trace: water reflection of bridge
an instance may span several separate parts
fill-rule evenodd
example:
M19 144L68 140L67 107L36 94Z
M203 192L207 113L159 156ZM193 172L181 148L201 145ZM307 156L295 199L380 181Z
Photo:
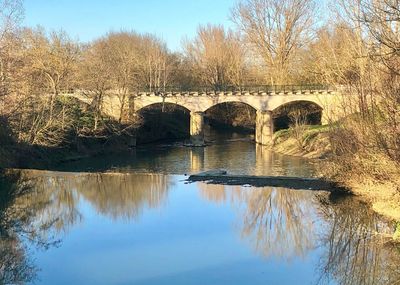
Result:
M221 168L221 163L221 161L227 163L222 168L227 169L234 169L234 171L241 171L237 174L243 174L243 172L248 171L253 175L259 176L272 175L290 175L293 173L306 177L310 175L312 170L306 167L302 158L297 158L295 157L289 161L282 155L271 151L268 147L260 145L255 145L255 152L248 152L248 148L243 147L243 153L240 144L235 144L236 151L221 151L217 145L212 148L193 148L189 149L190 160L190 173L197 173L205 170ZM240 167L242 160L253 162L254 168L250 169L241 169ZM224 144L219 146L224 149L231 147L229 144ZM233 167L235 163L237 167Z

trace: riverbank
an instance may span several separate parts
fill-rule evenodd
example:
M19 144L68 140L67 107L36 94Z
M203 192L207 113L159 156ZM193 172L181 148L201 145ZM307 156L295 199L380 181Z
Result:
M294 130L283 130L279 131L274 135L273 144L270 146L271 150L287 155L298 156L307 158L320 160L318 172L321 176L338 183L371 205L371 209L396 223L400 223L400 171L398 165L379 155L363 154L355 155L351 157L340 157L334 155L330 141L331 126L311 126L302 131L301 136L297 135ZM400 228L398 225L395 237L400 240Z
M281 130L274 134L273 143L271 149L276 152L287 155L303 157L313 159L325 159L332 155L332 149L329 140L329 126L308 126L299 134L295 135L293 130L289 129Z

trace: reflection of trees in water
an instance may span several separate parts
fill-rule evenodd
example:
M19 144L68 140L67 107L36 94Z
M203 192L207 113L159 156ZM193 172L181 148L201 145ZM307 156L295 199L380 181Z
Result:
M214 202L229 202L233 205L238 205L242 236L246 239L250 240L255 249L266 257L273 256L278 256L284 258L290 258L296 256L304 256L314 245L313 234L313 216L311 203L316 195L312 192L308 191L296 191L285 189L279 189L266 187L262 188L247 188L237 187L226 189L225 186L200 183L199 185L202 195L208 200Z
M17 238L13 237L8 237L1 236L0 243L0 284L16 284L23 283L31 281L35 279L37 270L30 262L26 255L26 251Z
M276 256L287 258L305 255L319 243L326 250L320 261L320 282L334 280L341 284L396 284L400 279L400 255L398 249L386 242L384 238L376 233L391 232L390 224L369 210L367 206L352 198L343 198L334 202L322 198L317 192L269 188L253 188L231 187L198 183L201 193L206 199L215 203L228 203L237 208L242 237L251 242L257 251L267 257ZM82 219L78 204L81 199L85 199L100 213L115 219L124 219L139 218L144 208L158 208L167 198L170 182L167 176L160 175L101 174L73 174L37 172L25 172L7 185L0 185L1 192L0 199L0 284L29 282L36 277L36 269L32 263L26 244L26 240L41 248L46 248L57 243L54 237ZM323 221L320 226L313 223L316 219Z
M13 284L29 282L36 278L36 274L37 270L30 260L30 256L24 241L28 240L33 244L40 248L47 248L57 242L43 237L48 236L44 233L51 227L51 223L49 224L45 223L41 224L37 223L35 219L37 212L45 206L44 204L24 203L17 202L19 198L28 194L32 189L29 181L25 181L16 175L7 180L0 178L0 275L0 284Z
M145 207L155 208L160 206L166 199L170 183L167 176L145 174L141 175L117 174L110 173L106 174L74 174L34 171L25 171L15 176L12 182L0 186L1 191L0 200L0 284L29 282L36 277L36 270L30 261L27 243L32 244L44 249L57 244L55 237L61 233L66 231L73 225L81 221L83 217L79 211L78 205L82 197L86 199L98 212L114 219L123 218L137 218Z
M311 163L304 158L300 157L290 157L290 159L286 156L272 151L269 147L257 144L255 148L256 157L254 173L256 175L280 175L304 177L308 177L314 172L314 168Z
M242 199L243 199L242 194L243 194L242 187L236 186L229 186L229 191L225 185L210 184L198 182L197 184L201 195L208 201L218 203L222 203L229 202L232 204L236 204L241 203Z
M94 206L97 211L103 215L109 216L114 219L123 218L129 219L138 217L144 208L156 208L161 206L166 199L168 194L168 190L171 185L168 176L152 174L137 174L133 175L127 174L117 174L109 173L107 174L92 174L83 176L83 182L76 188L81 195Z
M26 177L31 177L34 188L29 194L19 198L19 200L25 199L28 204L31 201L39 201L48 206L43 209L39 218L43 221L51 217L58 217L58 223L56 224L58 229L65 229L82 219L82 215L79 213L78 204L82 197L95 208L98 213L108 216L114 219L123 218L129 219L138 217L144 207L154 208L159 207L166 198L170 184L168 176L152 174L135 174L103 173L82 174L64 173L29 171L25 171L23 175Z
M329 283L332 279L341 284L347 285L358 284L400 284L400 248L388 242L385 233L392 233L391 223L386 221L370 210L368 205L360 202L354 197L343 197L335 202L330 201L329 196L310 191L303 191L269 188L245 188L199 183L199 187L203 197L212 202L219 203L229 203L238 209L242 236L251 242L258 252L267 257L274 256L289 258L296 256L304 256L318 245L326 251L320 260L319 268L320 272L319 283ZM316 225L317 220L321 221Z
M368 208L368 206L354 198L344 198L335 203L331 203L321 206L321 212L323 216L327 221L327 227L322 235L320 242L325 245L326 251L321 260L321 283L334 279L340 284L348 285L353 284L400 284L400 249L388 242L387 238L383 234L392 232L390 223L384 220Z
M285 258L290 258L296 256L305 256L309 250L313 248L315 242L312 234L314 230L313 225L313 218L312 207L310 204L315 196L314 193L305 191L295 191L286 189L266 188L250 190L246 198L247 207L244 214L242 235L251 238L254 242L257 251L262 252L264 256L269 256L273 255Z

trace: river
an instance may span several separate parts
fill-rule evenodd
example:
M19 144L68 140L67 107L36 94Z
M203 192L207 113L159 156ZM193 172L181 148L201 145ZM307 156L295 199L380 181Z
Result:
M236 174L301 176L314 177L314 162L308 160L276 154L239 136L234 136L226 140L217 140L205 148L188 148L178 144L141 147L126 153L110 155L62 164L50 170L21 170L1 183L1 228L0 283L41 284L247 284L396 284L400 279L400 249L388 242L387 236L393 232L393 223L386 221L370 210L368 205L351 196L330 196L328 192L265 187L261 188L217 185L185 182L188 174L211 169L222 168Z

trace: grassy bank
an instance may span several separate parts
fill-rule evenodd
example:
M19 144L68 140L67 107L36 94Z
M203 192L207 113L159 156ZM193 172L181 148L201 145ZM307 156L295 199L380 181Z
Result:
M314 159L328 158L332 153L332 148L329 139L330 126L306 126L300 133L292 129L286 129L278 131L274 134L273 143L272 147L274 151L288 155L299 156Z
M384 155L370 150L367 152L358 151L351 154L336 155L332 142L337 131L334 126L312 126L304 128L300 133L292 129L278 131L274 136L272 150L288 155L299 156L321 160L319 171L320 175L339 183L353 192L353 193L369 203L374 211L396 222L400 222L400 168L398 164ZM394 226L395 233L394 237L400 241L400 226Z

